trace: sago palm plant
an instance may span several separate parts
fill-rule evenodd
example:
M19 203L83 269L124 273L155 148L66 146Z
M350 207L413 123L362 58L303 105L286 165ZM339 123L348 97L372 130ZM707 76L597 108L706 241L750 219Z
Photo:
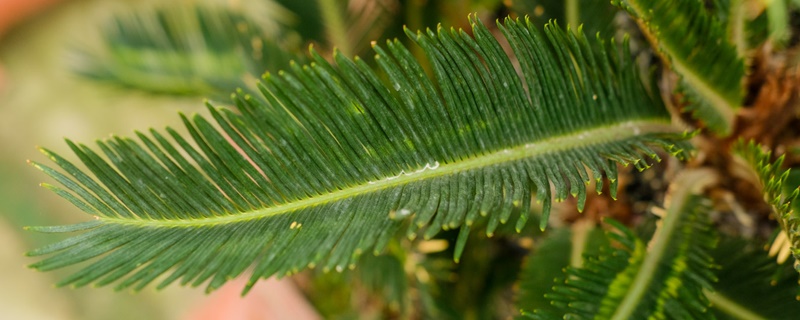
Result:
M249 277L245 293L260 279L298 274L326 279L330 270L353 275L348 279L383 295L385 316L442 318L519 316L534 318L597 319L692 318L788 319L798 312L797 275L786 258L800 258L798 222L793 204L799 180L772 154L786 154L794 166L795 90L783 103L791 107L764 107L759 92L768 85L754 77L791 73L762 62L778 56L791 66L791 40L784 36L789 7L782 1L621 0L611 4L588 1L536 1L504 7L517 15L486 24L475 16L466 18L471 28L404 29L410 41L374 42L368 59L314 50L300 62L284 63L295 49L268 37L245 16L219 9L182 12L182 20L167 11L119 19L109 37L109 51L80 72L130 87L165 93L202 94L216 99L237 87L227 108L208 102L208 116L181 115L187 134L171 128L135 133L136 138L113 136L90 146L67 140L80 165L42 147L53 164L31 163L61 185L43 184L91 216L87 222L64 226L30 227L31 231L73 234L66 239L28 252L29 256L46 256L30 266L42 272L79 264L83 267L59 282L60 286L108 285L139 290L152 283L159 289L176 282L215 290L234 277ZM775 111L792 111L778 132L753 119L773 119ZM180 39L179 21L190 21L197 31L191 41ZM515 308L497 301L513 286ZM563 20L544 20L557 7L570 25L562 29ZM252 78L272 65L286 69L268 71L258 83ZM651 195L631 200L639 190ZM772 221L758 215L768 208ZM767 246L780 257L768 259ZM579 25L585 16L590 34Z

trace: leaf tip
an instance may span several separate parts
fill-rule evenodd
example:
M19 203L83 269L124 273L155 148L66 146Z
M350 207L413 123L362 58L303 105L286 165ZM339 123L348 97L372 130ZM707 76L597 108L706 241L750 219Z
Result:
M549 217L549 213L545 213L544 215L543 213L542 219L539 224L539 227L540 231L545 231Z

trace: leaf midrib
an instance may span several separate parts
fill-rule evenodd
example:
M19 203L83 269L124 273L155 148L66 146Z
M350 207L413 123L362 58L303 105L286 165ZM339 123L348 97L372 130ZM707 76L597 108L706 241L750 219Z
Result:
M140 218L132 219L101 217L96 218L107 223L148 227L202 227L234 223L270 217L341 200L348 198L414 182L514 161L560 151L605 143L616 140L622 140L651 133L679 134L683 132L664 119L643 119L605 126L541 140L512 148L500 150L451 163L429 163L423 168L411 173L403 173L377 181L372 181L312 197L256 210L218 216L188 219L161 220Z
M744 306L737 302L718 292L712 292L708 290L702 291L712 304L712 307L734 318L745 320L765 320L767 319L750 310L748 307Z

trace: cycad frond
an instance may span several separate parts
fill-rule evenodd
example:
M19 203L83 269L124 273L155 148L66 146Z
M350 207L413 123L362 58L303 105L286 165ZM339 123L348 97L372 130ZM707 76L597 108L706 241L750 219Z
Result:
M526 221L534 188L544 207L543 228L551 203L551 183L558 201L571 194L583 202L591 171L595 180L608 175L615 190L616 162L646 168L644 157L657 157L653 145L683 155L683 132L671 125L665 106L646 91L630 58L610 45L592 47L585 37L549 24L542 33L528 21L507 20L502 28L522 67L523 77L518 76L508 56L486 27L472 20L474 38L459 30L409 34L427 53L434 71L431 79L398 41L388 41L385 48L375 45L376 60L388 84L359 59L352 61L334 53L335 67L313 53L314 64L306 66L292 65L292 71L264 76L262 100L242 94L233 97L241 114L225 109L208 108L220 129L201 116L183 117L195 146L168 127L173 143L155 130L138 136L142 143L119 137L97 142L108 161L86 146L67 142L96 178L92 179L59 155L43 151L72 178L40 164L34 164L72 191L50 187L97 219L77 226L34 229L53 232L82 231L79 236L32 251L30 255L56 254L32 265L45 271L101 257L60 284L107 284L133 273L118 286L140 288L171 269L175 269L158 287L177 281L198 285L209 279L211 290L253 265L252 285L258 278L292 273L306 268L343 269L354 264L362 253L380 251L407 219L411 222L407 234L413 237L422 228L427 239L443 229L461 229L455 253L458 258L471 227L485 224L488 235L514 215L518 230Z
M684 172L672 186L671 202L653 237L647 245L619 223L608 220L621 233L609 233L610 237L620 245L616 248L607 250L594 259L587 259L584 268L567 268L567 278L562 285L556 285L551 293L545 295L556 310L537 310L525 316L536 319L644 319L648 318L695 319L707 317L708 302L701 299L703 289L708 289L715 278L710 268L713 264L708 253L716 243L716 234L711 227L707 213L709 209L704 198L697 194L714 178L709 172L699 170Z
M724 29L716 19L705 10L703 1L691 0L613 0L614 3L626 9L637 19L653 45L664 57L673 70L681 77L679 89L686 94L690 102L688 106L696 118L704 122L710 129L719 134L728 135L733 129L735 114L743 101L744 92L743 88L744 64L735 47L729 42Z
M787 264L780 265L775 263L773 259L769 258L762 246L753 244L752 240L724 238L717 249L713 251L714 261L720 265L720 270L716 273L720 281L714 285L714 292L705 292L711 303L711 307L718 319L781 319L793 314L800 314L800 303L798 303L798 292L797 273Z
M104 47L100 51L77 51L81 59L76 71L86 77L144 91L162 94L185 95L204 95L216 98L225 98L238 87L244 87L266 71L287 67L290 60L298 57L286 49L294 46L281 43L282 39L291 39L280 30L264 30L262 26L241 13L222 7L198 6L177 6L173 5L139 10L115 16L111 23L103 29Z
M778 222L782 231L786 235L796 266L800 261L800 217L791 204L800 193L800 189L795 188L789 192L784 192L784 186L791 170L782 169L783 155L773 162L771 158L771 152L765 151L753 141L745 142L740 139L733 148L734 152L744 163L755 175L761 186L765 201L772 206L774 217Z

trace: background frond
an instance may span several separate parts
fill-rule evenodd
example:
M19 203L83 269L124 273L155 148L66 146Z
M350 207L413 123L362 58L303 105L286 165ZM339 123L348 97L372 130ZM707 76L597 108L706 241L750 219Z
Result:
M238 88L247 88L266 71L288 67L290 59L298 59L299 39L277 25L269 25L270 29L241 12L223 6L197 5L172 5L145 7L134 12L118 13L103 29L103 47L98 50L77 49L79 64L76 69L78 73L90 78L148 92L164 94L209 96L216 99L225 99Z
M715 0L711 10L720 22L725 28L729 41L735 46L740 57L747 57L749 51L757 47L767 40L769 35L767 14L762 6L762 2L751 0Z
M320 270L303 273L303 291L310 292L307 296L318 312L328 318L345 319L355 319L362 317L379 314L385 318L406 316L416 314L419 310L408 308L418 295L416 283L412 280L413 273L406 273L405 262L411 255L404 251L398 246L399 241L392 241L387 252L379 255L363 255L354 270L350 270L340 273L325 273Z
M325 26L326 40L330 47L334 47L340 51L346 56L354 55L369 49L370 40L380 37L395 21L395 14L401 10L401 4L396 0L356 0L348 1L326 0L317 0L312 4L307 3L303 6L316 6L319 12L319 16Z
M798 303L798 275L789 264L778 265L773 259L768 257L763 247L754 243L749 239L743 239L723 237L719 247L712 252L713 259L720 267L717 276L719 280L714 286L714 292L705 292L711 303L711 309L718 319L780 319L790 315L800 314L800 303Z
M384 254L380 255L365 255L360 262L356 270L359 282L372 292L382 297L391 305L402 312L405 306L408 287L408 283L405 272L403 262L398 256L390 254Z
M700 170L684 172L671 187L671 199L654 236L647 245L624 226L612 220L606 220L618 231L608 233L608 237L617 244L602 250L596 258L586 258L583 268L567 268L564 282L555 286L545 297L550 300L551 308L536 310L532 313L522 312L527 317L537 319L636 319L652 317L657 318L693 319L707 317L708 301L702 299L702 289L711 289L711 284L716 280L711 269L713 265L709 252L716 244L716 234L711 227L707 213L709 209L705 199L697 194L715 178L709 172Z
M720 135L728 135L732 132L736 111L743 104L744 91L743 87L744 71L744 64L735 47L731 44L726 36L724 28L715 17L708 13L702 1L690 0L613 0L615 4L624 8L634 16L652 44L661 54L672 69L681 77L679 90L685 94L689 101L687 108L693 112L694 117L704 122L708 128Z
M312 51L312 64L266 75L260 86L261 99L241 92L233 97L239 112L208 107L215 124L200 116L182 117L192 142L171 129L136 134L140 142L122 136L96 142L100 152L68 140L68 144L94 177L80 171L66 159L43 148L43 152L66 173L33 163L65 187L50 187L61 196L93 216L97 222L67 228L79 235L29 252L30 256L53 254L31 266L40 270L50 270L90 260L86 267L59 283L77 286L118 282L117 288L141 288L159 278L159 289L175 281L196 286L207 282L210 291L251 267L250 285L260 278L292 274L309 267L340 271L353 266L363 254L380 252L397 232L430 239L441 230L459 230L453 254L458 261L471 229L479 227L491 236L499 226L511 220L519 231L528 219L534 189L543 207L541 227L545 227L552 199L561 200L572 194L582 207L589 181L607 175L615 192L617 163L647 168L646 157L658 159L654 148L663 148L681 157L687 147L682 130L674 128L662 103L643 87L631 58L611 44L592 43L582 35L549 24L542 32L528 21L507 20L500 26L520 63L523 76L518 76L507 55L486 27L473 19L472 37L460 29L408 33L428 56L434 74L430 78L397 40L375 47L378 74L359 59L351 60L334 53L334 65ZM35 230L63 233L65 227L43 227Z

